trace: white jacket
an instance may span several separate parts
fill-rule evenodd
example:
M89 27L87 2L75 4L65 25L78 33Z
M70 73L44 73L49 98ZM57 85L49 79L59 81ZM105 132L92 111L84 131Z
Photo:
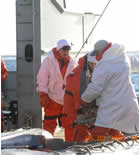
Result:
M96 99L97 105L99 106L96 120L95 125L103 127L116 129L124 132L131 133L139 132L139 107L135 91L131 82L130 74L131 70L130 62L129 58L125 52L124 53L124 49L121 45L115 44L107 50L104 54L102 59L97 63L92 77L92 81L88 86L88 87L82 95L82 99L87 102L89 103L93 100Z
M70 60L70 61L68 65L64 79L63 79L62 75L60 71L59 65L52 51L51 50L48 54L48 55L44 60L40 68L39 72L37 76L37 91L40 92L44 92L48 94L49 98L50 98L54 101L59 104L64 104L64 90L63 86L66 85L66 78L71 71L72 71L76 64L71 57Z

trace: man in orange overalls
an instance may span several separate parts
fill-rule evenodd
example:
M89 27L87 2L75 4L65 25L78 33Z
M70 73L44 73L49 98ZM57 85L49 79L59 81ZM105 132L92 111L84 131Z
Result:
M69 138L70 131L67 125L68 120L67 119L66 115L63 113L64 95L66 82L66 78L71 72L75 67L76 64L74 60L70 57L69 52L70 48L71 49L70 45L67 41L62 39L57 42L57 47L52 49L48 54L48 55L44 60L40 68L39 72L37 76L37 83L38 85L37 90L40 94L40 105L45 108L44 109L45 114L43 122L43 128L48 131L53 135L54 135L57 124L57 119L58 119L60 123L59 123L65 130L65 140L68 141L68 136Z
M65 94L64 99L64 111L72 122L72 125L77 119L77 114L80 108L80 97L83 92L86 88L89 82L89 72L92 73L94 69L96 62L97 62L95 52L93 51L79 59L79 64L72 72L67 78L67 82ZM89 135L88 129L88 125L86 124L82 125L78 124L73 127L73 126L69 124L69 126L71 133L70 137L69 137L71 142L72 141L84 142ZM93 122L92 123L93 125Z

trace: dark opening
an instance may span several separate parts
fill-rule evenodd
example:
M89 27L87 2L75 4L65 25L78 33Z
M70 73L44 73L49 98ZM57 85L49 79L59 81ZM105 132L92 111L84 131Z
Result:
M31 44L27 44L25 47L25 60L28 62L32 62L33 58L33 48Z

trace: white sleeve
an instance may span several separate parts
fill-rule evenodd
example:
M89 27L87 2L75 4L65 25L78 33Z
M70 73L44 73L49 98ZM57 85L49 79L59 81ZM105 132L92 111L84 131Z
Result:
M43 62L40 68L39 72L37 76L37 92L43 92L48 93L48 79L49 75L48 77L49 73L48 60L47 57Z
M92 75L91 83L88 86L86 90L84 92L81 97L82 99L83 100L88 103L90 103L100 95L106 86L108 81L109 81L109 73L105 71L107 70L101 68L104 68L102 67L98 67L97 69L96 67L93 73L93 77Z
M135 56L128 55L130 60L131 68L131 72L139 72L139 59Z

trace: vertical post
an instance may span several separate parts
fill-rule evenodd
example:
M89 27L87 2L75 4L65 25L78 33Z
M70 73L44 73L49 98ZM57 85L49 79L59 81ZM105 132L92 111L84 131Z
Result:
M24 127L28 124L32 124L31 125L30 127L37 128L41 127L42 118L39 96L36 92L36 76L38 72L41 63L40 42L40 1L38 0L16 0L16 27L17 49L17 89L18 111L18 128ZM30 114L30 118L33 120L27 120L27 114ZM27 123L25 123L29 121L32 123Z

